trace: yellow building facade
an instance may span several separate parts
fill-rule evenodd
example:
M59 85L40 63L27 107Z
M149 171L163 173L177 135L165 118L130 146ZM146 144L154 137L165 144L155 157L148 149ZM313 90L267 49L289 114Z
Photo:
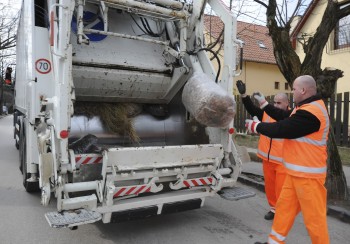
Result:
M258 91L267 96L283 92L288 93L291 91L285 79L277 66L273 51L272 40L268 34L268 30L267 27L239 21L237 21L237 38L243 41L244 45L242 68L240 75L234 78L233 82L236 83L237 80L241 80L246 83L247 94L251 94ZM205 15L206 42L210 44L218 38L223 27L223 24L218 16ZM216 60L213 58L213 66L218 69ZM234 85L234 95L239 94L234 83ZM221 63L223 63L222 55L218 55L220 59ZM240 59L238 55L237 60L237 65ZM237 50L237 54L239 55L239 50ZM238 65L236 69L240 69Z
M239 79L246 82L247 94L251 94L258 91L262 93L267 96L272 95L283 92L286 93L290 93L291 90L276 64L270 64L248 61L243 61L243 67L241 75L236 77L235 81Z
M347 27L340 34L339 30L333 31L323 51L321 69L328 67L339 69L343 71L344 76L337 80L336 93L342 93L350 91L350 42L350 18L349 16L338 26ZM326 9L328 0L315 0L310 3L310 5L302 18L300 18L299 22L296 26L293 34L296 36L296 52L302 61L305 57L301 43L303 36L308 37L314 34L322 19L325 9ZM347 2L349 4L349 0L339 0L340 4ZM344 38L340 40L337 38Z

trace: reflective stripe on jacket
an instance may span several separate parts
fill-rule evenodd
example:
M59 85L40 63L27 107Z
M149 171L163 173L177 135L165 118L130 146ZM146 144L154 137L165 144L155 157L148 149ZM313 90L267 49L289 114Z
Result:
M272 139L266 136L261 134L259 139L257 156L264 160L267 160L271 162L278 163L282 163L282 152L283 140L285 139ZM262 122L266 122L271 123L276 121L273 119L264 112L262 120Z
M316 116L320 122L320 126L319 130L306 136L294 139L285 139L283 147L283 162L287 170L288 174L300 177L319 178L326 177L327 167L327 143L329 128L329 117L324 103L321 99L304 105L303 105L294 109L291 115L292 115L299 109L305 110Z

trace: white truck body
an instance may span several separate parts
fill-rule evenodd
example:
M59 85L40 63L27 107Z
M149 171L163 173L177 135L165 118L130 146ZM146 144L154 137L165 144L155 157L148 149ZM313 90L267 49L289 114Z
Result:
M154 215L201 207L206 197L215 195L221 189L234 187L241 170L241 163L229 131L233 126L233 120L227 128L210 128L188 120L189 116L181 102L181 89L194 71L203 72L215 80L216 73L204 51L192 52L203 47L203 7L208 3L225 23L225 33L224 62L219 85L232 95L236 53L236 19L219 0L197 0L192 3L172 0L84 0L23 0L17 39L17 60L15 94L15 140L21 156L20 168L23 174L23 184L28 192L41 190L41 204L47 205L53 195L57 200L57 212L45 215L51 227L72 227L101 220L105 223ZM151 104L165 104L169 106L170 116L158 120L144 112L134 119L135 128L142 141L138 144L132 143L124 138L107 132L99 118L75 115L73 103L78 102L95 102ZM99 153L88 153L78 154L69 149L70 140L85 135L88 131L97 136L102 144L109 144ZM146 20L150 30L158 30L159 36L141 32L141 17Z

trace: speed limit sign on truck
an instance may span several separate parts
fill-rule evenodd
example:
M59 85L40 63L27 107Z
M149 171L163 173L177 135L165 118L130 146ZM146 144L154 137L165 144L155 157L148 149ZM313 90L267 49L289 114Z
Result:
M44 74L48 74L51 70L51 64L49 60L45 59L38 59L35 64L36 69L39 73Z

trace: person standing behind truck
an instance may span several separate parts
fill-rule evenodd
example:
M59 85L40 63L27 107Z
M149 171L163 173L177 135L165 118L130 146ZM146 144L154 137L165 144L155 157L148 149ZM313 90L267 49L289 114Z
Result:
M286 171L282 163L282 151L283 139L273 139L264 135L260 135L258 146L257 156L263 160L263 171L265 183L265 191L267 200L271 210L263 217L267 220L273 220L275 213L275 209L276 203L281 191L286 175ZM266 122L276 122L271 117L260 108L255 106L246 92L246 85L239 79L236 84L238 90L241 95L244 106L248 112L252 117L255 116L261 121ZM289 110L289 103L288 96L284 93L275 94L274 101L274 106L284 110Z
M12 72L12 68L11 67L7 67L5 75L5 84L7 85L11 85L12 83L12 77L11 79L12 75L11 77Z
M283 148L283 162L287 171L287 175L279 198L276 205L276 212L271 231L268 239L268 243L277 243L281 244L285 243L286 238L293 225L296 216L301 210L306 227L313 244L329 244L329 237L327 223L327 191L324 185L325 184L327 169L327 144L330 122L328 113L325 105L322 99L317 93L316 83L313 77L308 75L304 75L296 78L293 84L293 96L296 106L289 117L280 120L276 118L285 112L269 105L261 94L256 97L262 109L273 117L278 121L274 123L262 123L256 120L246 120L246 126L249 132L254 133L259 133L274 138L285 138ZM254 244L261 244L261 242L257 242Z

